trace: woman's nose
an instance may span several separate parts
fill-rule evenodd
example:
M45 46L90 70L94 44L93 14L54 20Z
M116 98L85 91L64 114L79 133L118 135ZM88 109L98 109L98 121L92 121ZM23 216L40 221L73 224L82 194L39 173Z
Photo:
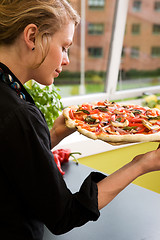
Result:
M68 65L70 63L68 53L64 53L63 60L62 61L62 65Z

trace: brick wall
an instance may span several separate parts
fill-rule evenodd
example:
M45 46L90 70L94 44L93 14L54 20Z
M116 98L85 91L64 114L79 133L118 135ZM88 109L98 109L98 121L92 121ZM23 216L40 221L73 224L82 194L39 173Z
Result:
M129 7L127 22L126 31L124 39L124 56L122 59L120 68L126 71L131 69L144 70L152 70L160 68L160 57L155 57L151 56L151 51L152 47L160 47L160 34L153 34L153 25L156 24L160 25L160 11L155 11L154 6L155 0L142 0L141 7L140 11L133 10L134 0L130 0ZM86 70L105 71L108 63L108 58L110 46L110 42L112 33L113 22L115 5L116 0L107 0L104 9L89 9L88 5L88 1L86 0L86 44L85 55L86 63L85 68ZM76 31L74 40L74 44L71 49L69 55L71 64L64 70L75 71L80 71L80 25ZM88 23L104 23L104 33L101 35L92 35L88 34ZM102 57L95 58L88 55L88 47L102 47L103 51ZM140 24L140 30L139 34L133 34L132 31L133 24ZM138 47L139 51L139 57L131 56L131 49L134 47ZM71 0L74 6L80 14L80 0Z

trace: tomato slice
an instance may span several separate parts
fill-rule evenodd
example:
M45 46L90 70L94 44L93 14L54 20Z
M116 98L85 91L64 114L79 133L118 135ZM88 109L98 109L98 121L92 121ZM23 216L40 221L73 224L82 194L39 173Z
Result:
M139 127L143 127L145 126L141 123L132 123L130 122L128 126L132 127L135 126Z
M70 108L69 115L71 119L75 119L74 115L74 111L75 110L71 109Z
M90 111L92 110L92 106L89 104L82 104L82 107L81 105L82 109Z
M130 122L141 123L143 119L134 117L131 117L126 119Z
M78 121L79 120L83 121L84 119L83 118L84 114L76 114L75 112L75 117Z
M141 127L143 128L139 127L137 129L137 133L141 133L145 132L146 128L147 127Z
M96 104L99 106L105 106L104 102L102 101L100 101Z
M97 109L95 109L90 112L91 116L93 114L100 114L100 111Z

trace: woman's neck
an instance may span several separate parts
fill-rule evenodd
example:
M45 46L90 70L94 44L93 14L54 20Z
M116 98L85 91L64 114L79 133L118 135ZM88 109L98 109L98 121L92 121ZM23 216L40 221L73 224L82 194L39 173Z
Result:
M20 48L19 48L14 45L10 45L12 46L5 45L7 46L0 46L0 62L1 62L7 66L19 80L22 84L23 84L29 80L31 80L30 79L27 73L27 67L25 62L24 60L25 58L24 55L22 59L21 55L25 53L22 53Z

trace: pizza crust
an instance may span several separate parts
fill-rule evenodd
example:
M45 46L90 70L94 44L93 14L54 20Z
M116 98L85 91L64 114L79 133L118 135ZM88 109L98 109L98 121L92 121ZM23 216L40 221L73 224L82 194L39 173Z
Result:
M76 128L77 125L76 124L70 117L69 112L71 108L76 110L78 107L76 106L72 106L69 108L65 108L63 111L63 115L65 118L66 125L67 127L72 129Z
M147 134L135 134L117 135L108 135L104 133L104 134L102 133L98 135L95 134L79 127L77 127L78 131L82 134L86 136L95 140L98 139L104 141L113 145L119 145L132 143L141 142L160 142L160 132L153 134L145 135Z
M65 118L66 122L66 126L72 129L75 128L77 129L79 133L84 135L94 140L96 140L98 139L106 142L112 145L119 145L132 143L143 142L160 142L160 132L158 132L154 134L135 134L117 135L108 135L104 133L97 135L93 132L91 132L87 130L82 128L75 123L74 120L71 119L69 113L70 109L78 109L78 106L70 106L70 107L63 110L63 114Z

